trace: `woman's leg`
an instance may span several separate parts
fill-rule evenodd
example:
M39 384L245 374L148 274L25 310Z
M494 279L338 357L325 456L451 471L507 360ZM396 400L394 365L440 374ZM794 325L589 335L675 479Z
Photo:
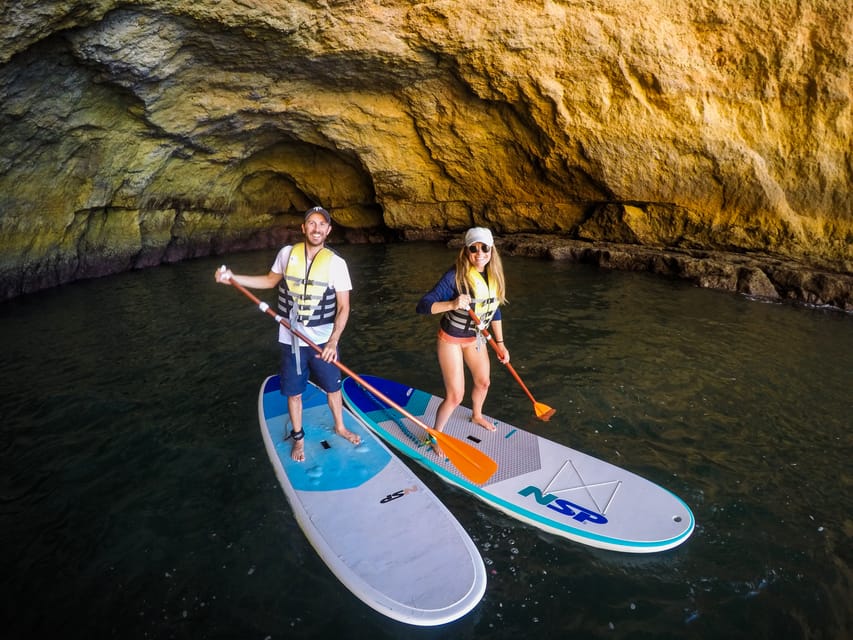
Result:
M439 363L445 387L445 397L437 409L434 427L437 431L441 431L452 413L462 402L465 390L464 367L462 348L457 344L450 343L439 338L437 342L437 351Z
M484 417L482 411L490 384L490 361L487 346L482 344L468 346L463 349L464 360L471 372L473 380L472 399L472 421L490 431L495 431L496 427Z

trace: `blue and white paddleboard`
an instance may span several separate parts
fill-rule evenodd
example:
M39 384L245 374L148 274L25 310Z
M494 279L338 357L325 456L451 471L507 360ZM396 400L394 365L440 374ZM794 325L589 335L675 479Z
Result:
M648 553L670 549L683 543L693 533L695 522L691 510L681 499L656 484L624 469L490 417L497 430L493 433L471 422L471 409L458 406L443 431L478 448L498 463L498 471L482 485L473 484L462 475L450 461L439 459L425 440L424 430L363 387L354 378L347 378L342 386L345 403L363 422L394 447L449 482L468 491L485 502L513 517L553 534L595 547L623 552ZM364 381L428 426L432 425L441 398L399 383L370 376L362 376Z
M392 619L419 626L433 626L456 620L474 608L485 593L486 571L477 548L457 520L418 477L375 436L344 408L345 427L362 437L357 447L336 434L325 393L311 384L302 396L305 462L295 462L290 458L292 440L283 440L291 429L286 399L281 395L278 375L266 378L259 393L259 419L264 442L277 476L296 519L312 546L337 578L364 603Z

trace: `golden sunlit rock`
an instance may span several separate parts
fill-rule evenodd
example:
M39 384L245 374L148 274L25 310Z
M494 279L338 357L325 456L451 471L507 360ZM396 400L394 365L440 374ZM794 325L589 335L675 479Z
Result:
M339 230L354 239L391 232L407 237L435 237L476 224L490 226L500 235L535 232L588 243L613 242L645 249L757 253L840 274L853 272L851 33L853 12L849 3L828 0L764 2L731 0L554 2L487 0L481 2L170 0L60 2L23 0L3 4L0 28L0 296L7 297L70 280L244 247L273 246L298 227L303 209L319 203L331 210ZM755 289L773 287L756 278Z

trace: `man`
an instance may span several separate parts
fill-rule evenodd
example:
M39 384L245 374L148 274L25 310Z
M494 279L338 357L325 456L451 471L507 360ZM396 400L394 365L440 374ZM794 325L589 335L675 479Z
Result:
M292 428L289 438L293 440L291 456L295 462L305 461L302 418L302 396L311 373L318 386L325 391L334 420L336 433L357 446L361 439L345 427L343 420L340 370L333 364L338 358L338 344L347 322L350 309L349 296L352 286L346 262L324 244L332 229L330 214L320 206L307 210L301 226L305 241L281 248L269 273L258 276L232 274L230 270L215 272L216 282L227 284L232 280L245 287L259 289L279 287L278 310L294 329L322 348L322 354L318 354L281 324L278 332L281 345L281 392L287 399Z

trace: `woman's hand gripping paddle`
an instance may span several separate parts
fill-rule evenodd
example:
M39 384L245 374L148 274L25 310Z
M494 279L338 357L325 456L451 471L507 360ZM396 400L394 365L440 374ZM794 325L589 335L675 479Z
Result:
M556 410L546 405L536 401L536 400L513 367L509 362L503 362L518 383L532 402L537 417L544 421L548 421L555 414ZM491 335L485 327L481 327L481 322L473 310L469 306L468 313L471 318L485 338L491 345L502 360L504 352L493 339Z
M423 429L435 439L449 460L467 479L476 484L483 484L496 472L498 465L493 459L474 447L454 437L429 427L419 419L378 390L343 364L335 360L333 364L377 397ZM322 349L303 334L292 328L288 321L273 311L266 303L261 301L243 286L229 277L228 282L256 304L262 312L267 313L318 353L322 353ZM226 269L223 264L220 272L225 273Z

